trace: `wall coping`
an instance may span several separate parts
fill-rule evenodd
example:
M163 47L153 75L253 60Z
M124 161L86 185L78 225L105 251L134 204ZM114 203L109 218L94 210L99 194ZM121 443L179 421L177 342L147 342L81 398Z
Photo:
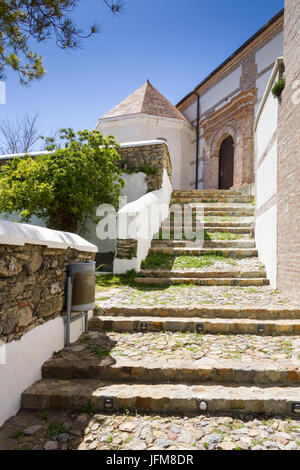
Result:
M254 123L254 131L256 131L260 117L268 97L272 87L275 78L278 71L283 64L283 58L279 56L276 61L271 75L266 88L258 109L256 117Z
M24 158L22 157L33 156L33 157L36 156L45 155L53 153L54 152L48 151L39 151L35 152L19 153L3 155L0 156L0 160L14 159L15 157Z
M80 251L95 253L98 252L98 248L81 237L76 234L54 230L42 227L21 223L12 222L3 220L0 220L0 245L7 245L24 246L25 244L40 245L46 246L49 248L66 249L71 248Z
M159 140L139 141L127 142L119 144L120 148L124 148L135 147L144 146L159 145L163 144L167 146L167 141L161 139ZM36 151L38 152L33 152L21 153L2 155L0 156L0 160L4 160L13 159L16 157L22 158L27 157L33 157L43 155L47 155L52 153L54 152L48 151Z
M128 148L133 147L148 146L161 145L163 144L167 146L167 142L168 141L160 139L162 140L155 140L143 141L139 141L127 142L119 144L120 148Z

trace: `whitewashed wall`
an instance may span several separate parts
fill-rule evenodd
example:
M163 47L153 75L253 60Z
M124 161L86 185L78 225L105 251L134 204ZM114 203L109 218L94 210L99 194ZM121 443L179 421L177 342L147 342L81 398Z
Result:
M41 379L41 368L44 362L52 357L53 353L64 348L65 342L65 327L63 319L60 317L53 320L49 321L25 334L20 340L11 342L2 347L4 351L5 359L5 363L0 364L0 426L8 419L19 411L21 403L21 395L23 391L37 381ZM84 331L84 325L82 319L73 322L71 326L71 342L75 342ZM92 313L88 315L91 317Z
M283 62L282 59L278 59L276 62L260 105L255 122L254 128L255 132L255 164L256 184L255 233L256 243L260 259L266 267L267 275L270 281L272 287L276 288L277 284L277 201L277 139L278 99L273 96L271 91L274 84L279 78L279 72Z

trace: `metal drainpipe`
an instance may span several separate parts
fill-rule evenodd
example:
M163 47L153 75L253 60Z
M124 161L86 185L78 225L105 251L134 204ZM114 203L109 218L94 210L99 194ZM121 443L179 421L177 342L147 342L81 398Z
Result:
M198 189L199 168L199 131L200 111L200 97L198 93L197 94L197 115L196 134L196 178L195 189Z

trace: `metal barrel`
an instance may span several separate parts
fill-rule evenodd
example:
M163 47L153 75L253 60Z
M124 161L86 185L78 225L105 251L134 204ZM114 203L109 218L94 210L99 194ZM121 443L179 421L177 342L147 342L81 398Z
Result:
M89 262L69 264L69 275L72 279L72 294L71 311L76 312L86 312L95 308L95 270L96 266L94 261Z

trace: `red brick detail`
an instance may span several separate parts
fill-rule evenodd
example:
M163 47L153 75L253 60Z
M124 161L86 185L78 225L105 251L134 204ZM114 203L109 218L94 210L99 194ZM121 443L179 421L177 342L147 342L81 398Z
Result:
M234 141L235 152L234 159L234 188L238 188L245 184L249 184L254 182L254 141L253 134L254 112L254 105L256 98L256 92L253 88L240 93L224 106L200 122L200 127L202 127L204 132L204 165L203 174L204 188L214 189L218 189L219 179L219 153L221 145L225 138L231 135Z

